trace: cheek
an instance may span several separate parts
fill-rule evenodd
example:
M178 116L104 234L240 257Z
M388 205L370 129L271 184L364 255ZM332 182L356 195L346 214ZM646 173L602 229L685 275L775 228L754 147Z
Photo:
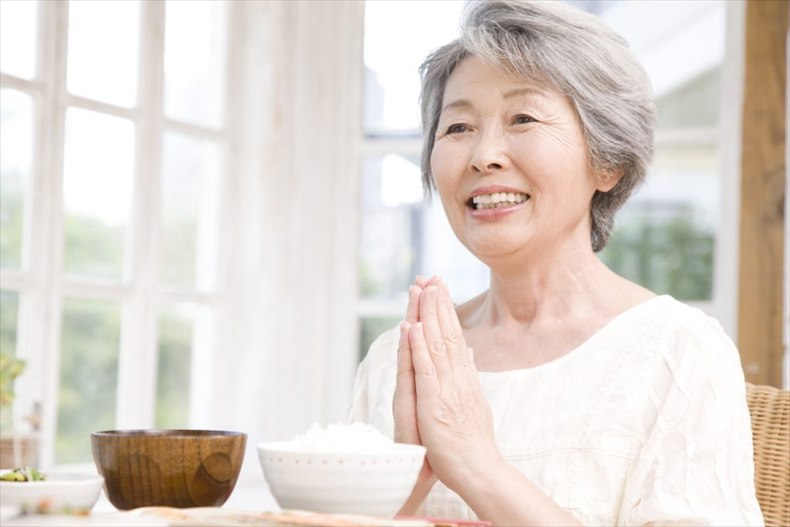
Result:
M452 188L460 179L464 172L465 165L462 153L456 149L448 148L447 145L436 145L433 150L430 159L431 172L433 176L433 179L439 193L443 195L447 192L452 192Z

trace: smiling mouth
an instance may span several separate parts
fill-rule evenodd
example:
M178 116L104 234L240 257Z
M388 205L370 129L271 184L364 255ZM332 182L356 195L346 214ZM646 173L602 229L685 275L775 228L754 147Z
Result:
M530 195L525 193L516 193L510 192L506 193L494 193L475 196L467 201L467 206L475 210L499 208L507 208L518 204L530 199Z

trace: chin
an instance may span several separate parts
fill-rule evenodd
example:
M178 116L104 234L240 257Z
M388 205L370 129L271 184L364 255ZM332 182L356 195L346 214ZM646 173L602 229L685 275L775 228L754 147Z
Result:
M527 244L523 240L517 241L501 237L466 240L461 241L469 251L478 259L490 267L492 263L512 256L524 249Z

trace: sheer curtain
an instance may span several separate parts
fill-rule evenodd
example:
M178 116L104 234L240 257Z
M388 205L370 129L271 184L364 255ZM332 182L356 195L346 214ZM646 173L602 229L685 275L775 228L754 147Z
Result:
M241 17L242 37L246 42L244 56L235 57L234 73L245 88L231 113L242 125L238 151L233 153L232 192L237 197L226 219L233 226L225 272L226 292L218 331L216 352L208 369L210 389L198 395L199 424L248 431L247 466L257 463L253 445L262 440L287 439L305 430L311 423L344 420L356 367L356 299L357 179L356 152L360 121L361 61L363 3L359 2L238 2L234 16Z

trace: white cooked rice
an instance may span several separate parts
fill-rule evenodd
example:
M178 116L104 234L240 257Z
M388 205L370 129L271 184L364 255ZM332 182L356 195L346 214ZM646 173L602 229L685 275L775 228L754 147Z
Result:
M293 440L293 444L304 450L318 452L351 452L376 453L390 450L394 444L392 440L373 427L367 424L357 422L349 424L330 424L325 428L315 423L303 434L299 435Z

